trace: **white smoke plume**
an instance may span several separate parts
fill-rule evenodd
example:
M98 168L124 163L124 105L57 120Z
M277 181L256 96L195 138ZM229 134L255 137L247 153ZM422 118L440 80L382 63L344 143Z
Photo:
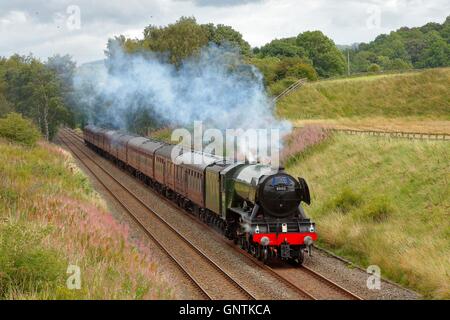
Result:
M127 54L117 47L108 63L109 68L104 68L99 72L78 74L74 81L79 97L92 113L96 113L96 108L104 108L106 121L121 129L127 129L124 120L129 113L143 108L160 121L173 127L177 126L192 127L194 121L202 121L208 127L222 130L231 129L280 129L280 138L291 131L291 123L277 119L274 114L274 104L265 92L262 75L254 66L243 63L243 59L235 48L210 45L201 50L199 55L185 60L178 68L171 64L163 61L160 56L151 53L139 54ZM101 125L102 120L97 117L96 122Z

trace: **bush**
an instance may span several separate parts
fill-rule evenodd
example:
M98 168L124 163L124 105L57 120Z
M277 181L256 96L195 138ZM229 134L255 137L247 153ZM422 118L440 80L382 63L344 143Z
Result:
M412 65L408 62L398 58L393 60L390 65L390 69L395 70L407 70L412 69Z
M349 211L354 207L358 207L362 203L362 199L361 195L357 194L351 189L347 187L345 187L332 201L332 206L338 210L343 213L347 213Z
M288 77L286 78L281 80L274 83L269 86L268 90L270 94L274 96L278 96L280 94L290 86L296 82L298 81L298 79L293 77Z
M381 67L377 64L372 64L368 67L367 71L370 72L374 72L372 73L379 72L381 71Z
M275 70L276 78L277 80L281 80L285 78L292 77L297 79L306 78L311 81L317 80L318 76L316 71L310 64L306 63L303 59L299 58L285 58L278 64Z
M29 146L34 146L39 138L40 134L38 130L35 126L30 120L23 118L20 114L16 113L10 113L4 118L0 119L0 137L3 137L11 141L13 141Z
M391 215L394 210L389 199L385 197L379 197L370 202L367 206L363 211L364 216L371 221L378 223L385 222Z

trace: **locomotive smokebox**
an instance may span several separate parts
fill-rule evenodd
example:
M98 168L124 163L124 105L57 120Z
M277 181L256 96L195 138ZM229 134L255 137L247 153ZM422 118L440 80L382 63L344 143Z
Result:
M283 171L280 171L273 175L266 176L261 179L258 192L258 200L265 213L273 217L280 218L284 218L292 216L298 213L298 208L302 199L298 191L300 187L299 182L294 178Z

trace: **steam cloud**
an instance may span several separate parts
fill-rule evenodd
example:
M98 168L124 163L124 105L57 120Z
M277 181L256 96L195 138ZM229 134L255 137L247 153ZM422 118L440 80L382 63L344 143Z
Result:
M115 48L113 56L108 60L108 67L94 72L78 74L74 81L79 97L92 113L96 114L96 108L105 108L104 116L96 119L97 124L108 122L121 129L127 129L125 121L127 115L136 110L146 109L153 116L172 126L192 127L194 121L201 121L209 127L220 129L280 129L280 137L291 131L291 124L286 121L279 121L274 115L274 104L265 92L262 75L255 67L242 62L242 58L235 48L210 45L201 50L199 55L185 60L178 68L152 53L140 54L126 54L119 48Z

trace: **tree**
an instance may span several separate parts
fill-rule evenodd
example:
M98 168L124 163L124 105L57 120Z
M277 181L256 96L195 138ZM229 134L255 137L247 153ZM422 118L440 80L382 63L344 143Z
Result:
M254 57L250 59L249 59L248 63L253 65L257 67L264 77L264 83L266 87L277 81L276 77L276 72L275 72L279 63L282 60L276 57L270 57L258 58Z
M204 27L199 25L194 18L182 17L175 24L170 24L166 27L149 26L144 29L144 39L142 44L143 48L166 55L169 62L178 66L179 66L184 59L193 55L199 52L201 48L205 46L208 42L208 34Z
M425 42L427 47L423 51L418 64L419 67L439 67L446 66L450 65L450 46L440 35L437 31L432 31L426 35Z
M320 76L326 77L343 74L345 71L346 64L343 56L332 40L327 37L320 31L314 31L312 32L305 32L299 35L296 40L297 45L302 48L306 53L307 57L311 60L314 67Z
M379 60L376 54L370 51L360 51L356 53L353 56L351 63L351 67L353 72L366 72L369 66L374 63L379 63ZM381 58L385 63L390 61L390 59L386 57L383 56L383 58Z
M50 140L56 132L58 125L67 121L69 117L69 113L63 102L60 89L60 85L54 73L43 65L39 63L35 63L33 66L33 78L30 84L30 88L32 93L33 104L35 107L33 111L35 120L37 119L38 124L42 131L46 140Z
M280 57L278 58L285 57L298 57L303 58L307 56L304 49L296 45L296 38L287 38L285 39L277 39L272 41L264 46L260 50L260 55L263 57Z
M277 66L275 70L276 80L281 80L285 78L289 77L297 79L307 78L307 79L312 81L317 80L318 76L314 68L310 65L306 63L300 58L295 57L293 58L285 58L280 61Z
M381 71L381 67L377 64L372 64L368 67L367 71L370 72L374 73L379 72Z
M5 115L8 113L13 111L13 107L2 93L0 93L0 117Z
M219 46L226 44L231 45L239 49L240 53L246 56L250 56L252 52L251 51L251 47L249 43L243 39L242 34L232 28L232 27L221 24L216 26L211 23L209 24L205 24L200 26L205 30L208 35L208 40L210 43L214 43Z
M76 62L73 61L71 55L55 55L48 58L46 63L46 67L53 71L59 83L60 95L61 95L65 105L68 109L68 111L74 115L68 118L69 123L73 127L76 121L82 119L82 115L78 112L81 111L76 108L76 97L74 96L74 92L73 79L75 74L76 66ZM77 119L74 118L76 114Z
M447 41L448 44L450 44L450 17L449 15L444 23L440 33L443 39Z
M390 63L389 68L389 70L407 70L412 68L412 64L408 62L401 59L395 59Z
M3 80L5 83L5 97L13 107L14 111L18 112L28 118L33 119L43 133L45 138L49 140L53 137L59 124L69 122L71 116L64 103L63 97L61 93L61 84L55 72L39 61L31 56L26 56L12 55L3 65Z
M450 65L448 52L450 43L450 15L443 24L435 23L429 23L422 27L414 28L408 28L404 27L392 32L388 35L384 34L378 36L375 40L370 43L364 43L359 45L352 63L353 69L357 68L360 71L364 71L372 63L377 63L385 69L402 69L414 67L419 68L447 66ZM377 57L375 60L367 52Z

